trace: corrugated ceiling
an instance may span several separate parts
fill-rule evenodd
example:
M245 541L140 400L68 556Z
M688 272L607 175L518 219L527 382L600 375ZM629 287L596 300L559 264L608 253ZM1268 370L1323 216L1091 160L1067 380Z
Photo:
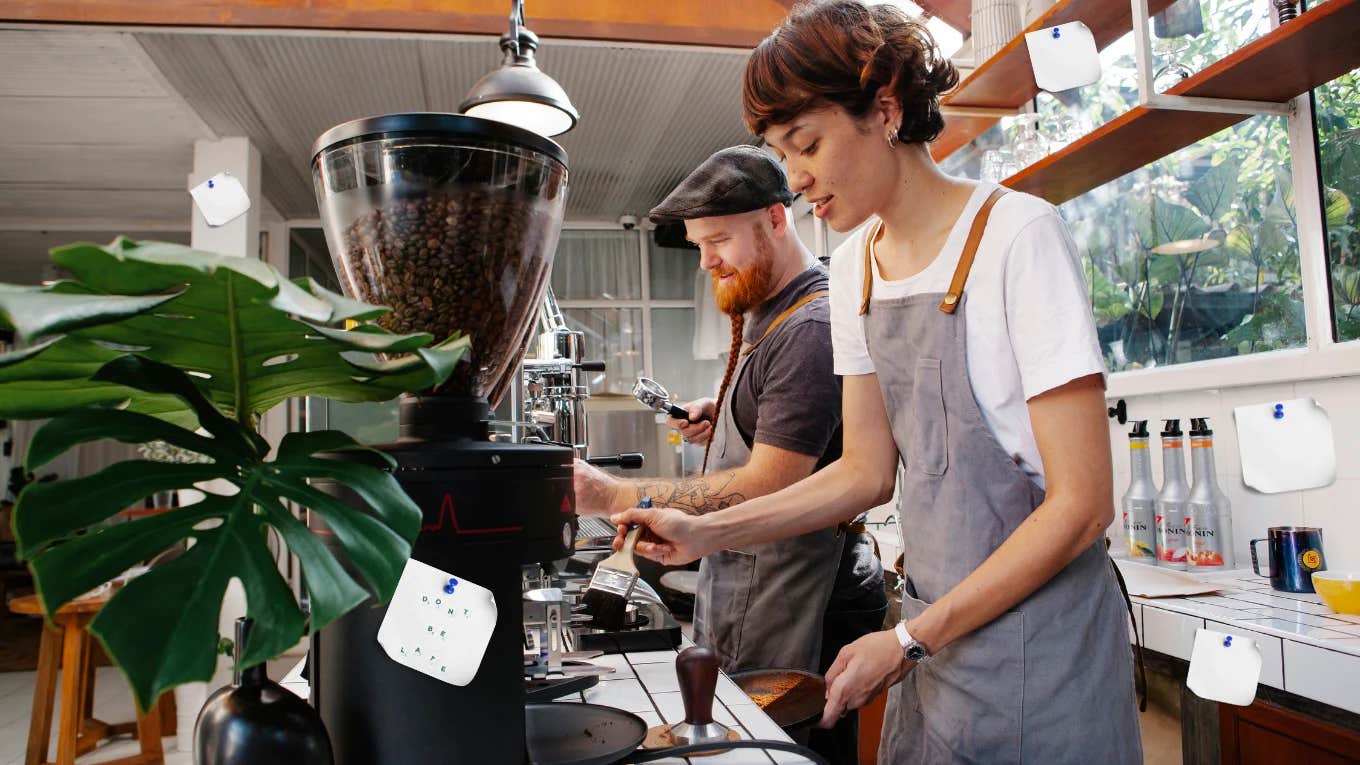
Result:
M262 154L264 192L287 219L316 216L308 163L313 140L330 126L357 117L396 111L454 111L468 88L500 60L494 39L248 34L218 35L156 32L134 34L169 83L219 135L248 135ZM561 82L581 114L581 124L561 140L570 157L571 183L569 220L614 220L624 213L642 214L713 150L751 140L740 120L740 79L746 52L547 41L539 52L540 67Z

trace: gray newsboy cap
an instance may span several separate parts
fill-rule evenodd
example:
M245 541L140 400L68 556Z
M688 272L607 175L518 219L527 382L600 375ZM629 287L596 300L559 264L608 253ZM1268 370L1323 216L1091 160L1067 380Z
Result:
M649 218L653 223L661 224L692 219L736 214L764 208L777 203L790 204L794 197L788 186L784 171L772 157L754 146L742 145L720 150L709 157L684 180L658 205L650 211Z

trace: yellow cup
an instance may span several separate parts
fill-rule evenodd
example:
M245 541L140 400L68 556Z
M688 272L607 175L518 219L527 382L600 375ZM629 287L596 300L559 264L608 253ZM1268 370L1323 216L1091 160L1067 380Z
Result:
M1325 570L1312 573L1312 580L1315 591L1324 603L1333 611L1340 614L1360 614L1360 571L1335 571Z

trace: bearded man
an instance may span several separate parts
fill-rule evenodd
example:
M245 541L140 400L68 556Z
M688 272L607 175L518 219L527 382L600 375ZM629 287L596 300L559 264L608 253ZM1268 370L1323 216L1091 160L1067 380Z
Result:
M715 152L648 215L657 224L684 221L687 239L700 248L700 266L711 273L717 306L732 318L732 342L718 396L688 403L689 420L670 420L686 439L706 446L703 474L687 479L617 479L578 460L574 479L578 512L608 516L650 496L654 506L678 508L696 514L720 511L746 500L783 489L835 460L841 453L841 384L833 369L827 270L799 239L788 211L793 198L781 166L756 147L738 146ZM725 672L777 668L825 672L842 646L881 627L887 607L880 564L862 524L850 524L776 542L712 554L701 562L695 607L694 641L715 651ZM815 732L813 746L836 762L856 763L856 719L849 715L836 730Z

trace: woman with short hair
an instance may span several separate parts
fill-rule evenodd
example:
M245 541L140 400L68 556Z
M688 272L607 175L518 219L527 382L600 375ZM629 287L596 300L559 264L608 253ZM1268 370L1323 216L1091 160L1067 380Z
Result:
M942 173L927 146L944 128L938 97L957 83L957 74L921 24L890 5L867 7L854 0L834 0L801 6L755 50L747 66L743 96L748 126L785 160L792 190L814 204L815 214L839 232L856 231L831 257L830 307L836 372L843 375L844 450L840 461L782 491L701 518L663 510L631 510L614 517L617 523L643 522L660 541L637 545L639 552L667 563L688 561L716 550L799 534L838 523L890 499L899 462L906 582L902 623L847 645L829 672L824 725L892 686L879 762L1138 763L1142 761L1125 605L1102 538L1113 517L1111 458L1104 407L1104 368L1076 248L1055 208L1038 198Z

